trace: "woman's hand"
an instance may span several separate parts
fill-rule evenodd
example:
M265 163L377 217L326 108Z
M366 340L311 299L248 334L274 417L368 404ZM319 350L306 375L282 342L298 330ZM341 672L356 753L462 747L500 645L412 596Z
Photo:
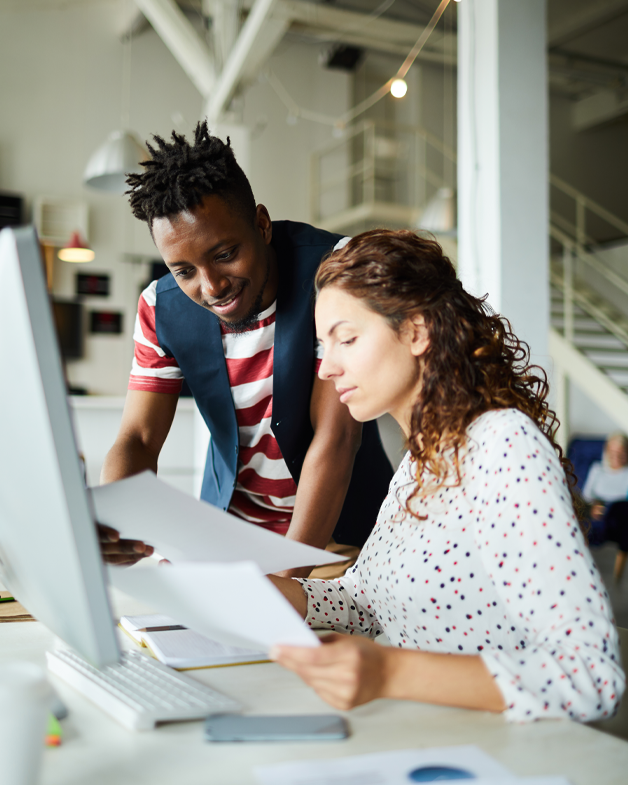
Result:
M591 507L590 516L595 520L601 520L606 512L606 508L605 505L599 502L595 502Z
M101 524L97 524L97 528L100 546L103 559L106 563L127 566L133 565L142 559L150 556L154 553L154 548L141 541L121 539L118 531L111 527Z
M346 635L330 634L322 639L323 646L312 648L301 648L285 646L273 647L270 654L271 658L283 666L293 671L312 687L323 700L338 709L346 710L383 696L387 656L390 651L368 639Z

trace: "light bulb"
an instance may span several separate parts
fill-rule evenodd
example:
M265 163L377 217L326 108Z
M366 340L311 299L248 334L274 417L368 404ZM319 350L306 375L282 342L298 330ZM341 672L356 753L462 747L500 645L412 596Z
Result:
M407 92L407 84L404 79L398 78L393 81L391 85L390 91L392 95L396 98L401 98L405 96Z

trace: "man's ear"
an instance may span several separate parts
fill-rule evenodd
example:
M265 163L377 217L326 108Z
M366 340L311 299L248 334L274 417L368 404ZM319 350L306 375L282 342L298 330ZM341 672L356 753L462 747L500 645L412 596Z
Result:
M410 341L410 349L413 355L418 357L424 354L430 344L428 330L423 316L419 314L409 319L407 327Z
M256 208L255 224L263 239L265 244L269 245L272 239L272 222L267 208L260 203Z

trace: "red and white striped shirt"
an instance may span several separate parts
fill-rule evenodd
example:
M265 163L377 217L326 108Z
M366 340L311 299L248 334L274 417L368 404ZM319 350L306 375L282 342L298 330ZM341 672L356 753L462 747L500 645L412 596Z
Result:
M284 535L290 524L296 496L296 485L288 469L271 428L273 392L273 363L276 303L274 303L260 315L258 322L245 332L237 334L228 332L221 327L223 348L238 425L240 446L237 483L229 509L235 515ZM134 332L135 352L129 385L129 389L178 394L181 388L183 375L174 358L167 357L158 343L155 328L156 281L141 294ZM317 367L320 362L320 349L316 347Z

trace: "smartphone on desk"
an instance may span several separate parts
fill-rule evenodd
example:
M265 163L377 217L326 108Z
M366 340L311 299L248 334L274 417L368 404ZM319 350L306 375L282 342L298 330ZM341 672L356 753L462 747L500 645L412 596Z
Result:
M336 740L346 738L349 734L348 724L342 716L332 715L314 715L246 716L225 714L208 717L205 722L205 740L212 742L275 741Z

